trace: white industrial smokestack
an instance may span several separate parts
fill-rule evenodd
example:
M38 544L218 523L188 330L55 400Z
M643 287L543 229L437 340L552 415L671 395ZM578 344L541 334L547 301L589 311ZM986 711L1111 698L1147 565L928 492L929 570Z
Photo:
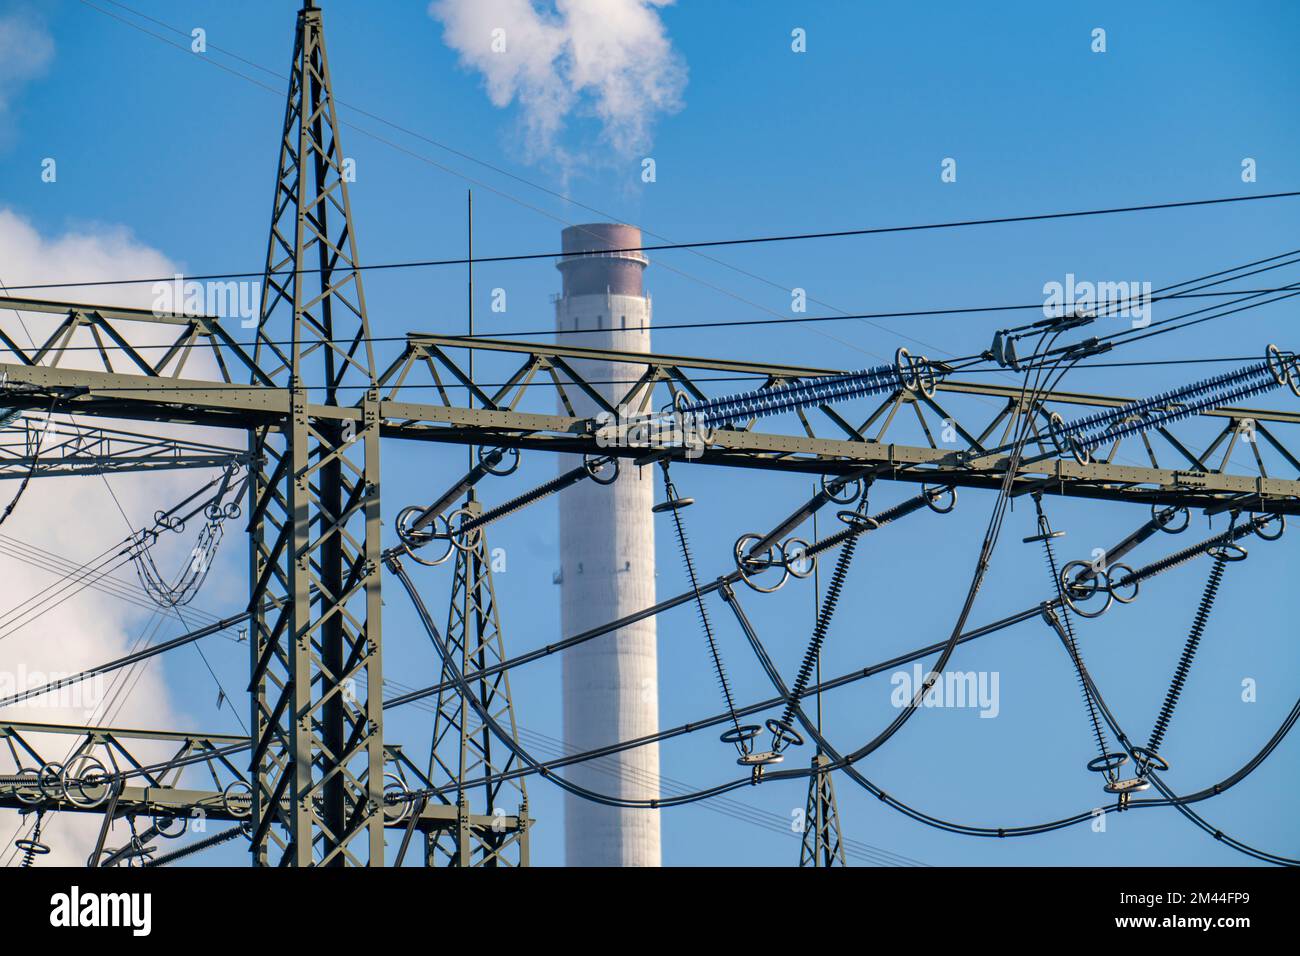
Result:
M619 479L607 488L586 480L563 493L559 498L563 635L569 636L652 605L655 601L654 529L653 525L654 471L647 467L642 475L625 459ZM563 293L556 301L560 344L635 352L649 352L651 303L643 293L642 274L648 260L640 253L608 252L641 246L640 229L622 224L594 224L566 228L562 234ZM651 618L580 645L563 655L564 737L570 749L583 751L658 731L656 625ZM660 862L659 811L608 807L565 794L566 861L569 866L658 866ZM566 769L567 779L590 789L629 798L658 798L658 746L650 745ZM576 370L595 386L610 401L628 391L625 383L638 377L641 371L624 363L581 361ZM591 418L600 410L591 399L572 387L565 390L574 412L561 407L561 413ZM560 464L561 472L576 466L581 459L566 454Z

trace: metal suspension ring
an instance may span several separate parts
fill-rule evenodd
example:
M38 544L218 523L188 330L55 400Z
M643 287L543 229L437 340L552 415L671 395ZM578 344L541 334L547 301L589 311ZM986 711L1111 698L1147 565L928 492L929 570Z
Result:
M1158 510L1160 506L1153 504L1151 510L1153 520L1157 521L1159 530L1171 534L1180 534L1188 528L1190 523L1190 511L1186 506L1179 507L1171 506L1162 510ZM1180 513L1184 516L1181 525L1175 525L1171 524L1175 516Z
M1135 572L1129 565L1117 562L1109 566L1106 571L1107 579L1107 585L1109 592L1113 598L1123 604L1132 603L1138 597L1140 589L1140 582L1136 580L1129 580L1126 586L1132 587L1132 593L1126 596L1120 593L1121 582L1125 577L1132 578Z
M37 805L43 802L44 797L39 786L39 769L18 767L15 776L31 775L34 788L24 789L22 785L16 785L14 793L20 802L30 805Z
M1297 397L1300 397L1300 355L1293 354L1287 367L1287 385Z
M1087 769L1092 772L1108 773L1117 770L1128 762L1128 755L1122 752L1108 752L1098 757L1094 758L1087 763Z
M761 732L762 728L759 724L746 724L727 729L720 736L720 740L725 743L736 745L743 751L748 753L748 743Z
M161 510L155 512L154 517L155 524L165 529L179 534L184 531L185 525L185 521L179 517L173 516L169 516Z
M926 505L933 511L939 514L948 514L954 509L957 502L957 492L955 486L944 486L935 497L930 495L930 486L922 483L922 491L926 496ZM947 507L939 507L935 502L941 499L946 492L950 497Z
M821 477L821 485L823 491L831 502L843 505L849 505L855 503L862 494L862 478L855 478L849 482L844 482L840 479L833 479L827 482L827 476L823 473ZM831 489L837 489L844 497L839 496ZM847 489L852 489L851 493L845 493Z
M222 804L225 810L235 819L246 819L251 817L252 811L252 786L245 780L235 780L222 791ZM245 797L247 798L247 805L241 807Z
M36 839L30 838L20 838L14 841L14 846L25 853L34 856L45 855L51 852L51 848L47 845L40 842Z
M1114 600L1114 595L1110 588L1109 579L1105 570L1098 571L1094 566L1084 561L1076 560L1068 563L1061 569L1061 594L1067 606L1079 616L1090 619L1099 617L1109 609ZM1103 592L1106 596L1105 603L1098 610L1088 610L1080 607L1076 602L1085 602ZM1079 584L1071 581L1071 570L1076 568L1087 569L1093 573L1087 583Z
M805 579L813 573L817 566L817 556L806 554L811 544L804 539L797 537L791 537L780 546L781 564L797 579ZM791 545L798 545L792 553ZM800 564L804 564L803 570L799 570Z
M466 521L470 520L474 517L466 507L461 507L450 514L446 519L449 530L451 540L455 548L464 552L470 552L477 546L482 533L481 528L475 528L466 533L453 526L452 519L463 516Z
M1066 448L1061 431L1064 425L1064 419L1059 412L1051 412L1048 417L1048 435L1051 439L1056 453L1059 455L1065 454Z
M1133 755L1141 762L1138 770L1139 776L1144 776L1152 765L1162 772L1170 770L1170 765L1163 757L1144 747L1136 746L1132 748Z
M1285 532L1286 526L1286 522L1285 515L1279 514L1271 516L1270 520L1261 524L1257 524L1254 528L1254 534L1263 540L1272 542L1281 538ZM1263 528L1271 524L1274 519L1280 522L1276 533L1271 535L1263 533Z
M779 752L791 745L798 747L803 745L804 739L790 723L778 718L769 718L765 723L766 728L773 734L773 748Z
M926 356L920 356L917 365L916 379L920 393L928 398L933 398L937 390L938 379L933 367Z
M1062 435L1061 430L1064 425L1064 420L1059 412L1053 412L1049 415L1048 422L1049 435L1058 454L1064 454L1067 450L1072 455L1078 464L1085 465L1091 463L1091 454L1073 435Z
M1266 349L1266 361L1268 369L1279 385L1288 384L1291 377L1288 367L1288 359L1275 344L1270 343Z
M1214 546L1207 549L1206 553L1215 559L1230 563L1245 560L1248 556L1247 550L1234 542L1227 542L1223 544Z
M918 364L905 347L898 347L895 356L895 373L901 387L905 390L911 392L915 392L921 387L921 378Z
M151 819L153 828L159 836L165 839L177 839L188 831L189 817L181 815L162 816L154 815ZM179 828L174 830L168 830L168 821L172 824L179 823Z
M211 501L204 508L204 516L210 522L219 522L229 519L236 519L241 516L242 510L237 501L230 501L223 505L217 501Z
M90 754L84 753L71 758L60 772L60 782L65 798L77 807L88 809L99 806L106 802L111 794L113 787L107 779L108 771L102 762ZM102 792L97 795L89 795L86 791L87 784L92 787L102 787Z
M503 453L503 457L512 456L512 463L507 467L498 470L499 466L483 466L486 473L500 478L512 474L518 469L520 462L520 455L518 447L508 447L497 449L492 449L490 453L484 446L479 446L477 453L479 463L483 465L486 455L499 450Z
M62 783L62 775L63 764L56 762L51 762L42 766L37 775L37 784L43 796L51 799L58 800L63 798L64 794Z
M613 484L617 480L620 470L619 459L611 456L603 456L595 458L584 453L583 466L590 478L598 484L607 486ZM600 475L609 464L613 464L613 474L607 478L601 478Z
M385 782L383 790L385 806L383 812L385 820L389 823L394 824L403 822L412 810L412 803L409 789L403 779L392 771L387 771L383 774ZM390 815L389 809L394 809L398 812L396 816Z
M451 555L455 547L455 540L448 521L444 515L439 515L433 520L442 522L444 529L443 533L432 531L413 531L407 525L411 515L423 511L419 506L409 506L399 512L395 520L395 530L399 539L405 547L408 555L418 563L427 566L436 566L445 562ZM415 552L429 543L444 538L447 543L446 551L439 557L431 560L419 557Z
M87 868L100 867L116 867L121 866L120 857L117 856L121 850L113 847L105 846L102 853L99 857L92 853L87 859ZM106 861L110 859L114 859L112 863Z
M870 516L862 514L856 511L844 510L837 512L836 517L852 530L860 534L876 530L880 527L879 522Z
M685 434L688 415L694 421L701 443L706 446L712 445L716 434L716 429L703 423L703 417L689 411L690 398L685 391L677 391L674 396L670 409L675 418L675 423L682 431L683 444L686 444Z
M738 539L733 550L735 562L742 579L750 588L761 593L772 593L783 587L791 574L790 569L776 560L774 554L775 546L769 548L766 553L766 559L760 559L744 554L747 545L762 539L758 534L746 533ZM780 581L771 587L763 587L753 582L748 574L757 575L773 567L781 567L783 572Z

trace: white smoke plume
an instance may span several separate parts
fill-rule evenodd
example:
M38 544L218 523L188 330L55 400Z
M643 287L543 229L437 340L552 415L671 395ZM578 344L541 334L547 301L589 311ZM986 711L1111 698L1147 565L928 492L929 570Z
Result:
M30 81L44 74L53 58L54 44L47 30L34 16L22 11L0 16L0 145L5 145L11 137L10 110L15 97Z
M603 141L622 157L648 149L654 123L659 115L679 110L688 72L682 58L674 51L657 8L670 4L670 0L527 0L433 0L428 12L443 24L445 43L459 53L462 65L482 73L491 102L501 109L518 102L526 155L531 161L546 157L567 166L575 158L559 141L570 117L593 115L601 124Z

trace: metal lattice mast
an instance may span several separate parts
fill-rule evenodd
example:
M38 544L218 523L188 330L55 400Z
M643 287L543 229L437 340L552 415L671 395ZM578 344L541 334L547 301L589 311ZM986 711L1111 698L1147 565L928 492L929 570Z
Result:
M456 829L429 833L426 844L427 866L499 866L528 865L527 792L522 780L500 780L500 775L517 768L518 758L501 744L456 689L448 689L439 694L430 754L429 779L435 787L454 782L458 821ZM497 608L491 560L483 530L478 530L470 547L457 553L445 643L449 654L462 674L480 673L506 659ZM518 736L507 670L474 679L476 693L488 714L517 742ZM496 823L517 808L520 823L517 829ZM494 824L486 827L471 825L471 813L494 817ZM466 508L470 518L481 513L481 504L471 499ZM451 674L444 668L443 681Z
M254 796L252 849L256 863L301 866L383 864L379 497L379 411L373 359L320 12L309 0L300 12L284 122L255 354L256 365L269 383L290 390L290 413L279 427L253 430L251 441L262 465L251 490L252 719ZM310 415L308 401L340 410L351 404L352 414Z
M841 835L840 821L834 791L831 773L823 769L830 762L827 756L819 752L814 757L812 763L814 771L810 777L799 866L804 867L847 866Z

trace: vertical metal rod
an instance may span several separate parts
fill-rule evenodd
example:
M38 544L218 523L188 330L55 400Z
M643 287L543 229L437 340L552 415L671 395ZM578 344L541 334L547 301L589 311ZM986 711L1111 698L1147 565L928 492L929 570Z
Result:
M473 266L473 211L472 190L467 190L467 306L468 334L472 344L474 333L474 289ZM474 366L475 352L471 346L468 353L467 371L471 387L474 382ZM467 445L469 468L474 468L475 445ZM468 407L472 409L474 400L472 387L466 390Z

